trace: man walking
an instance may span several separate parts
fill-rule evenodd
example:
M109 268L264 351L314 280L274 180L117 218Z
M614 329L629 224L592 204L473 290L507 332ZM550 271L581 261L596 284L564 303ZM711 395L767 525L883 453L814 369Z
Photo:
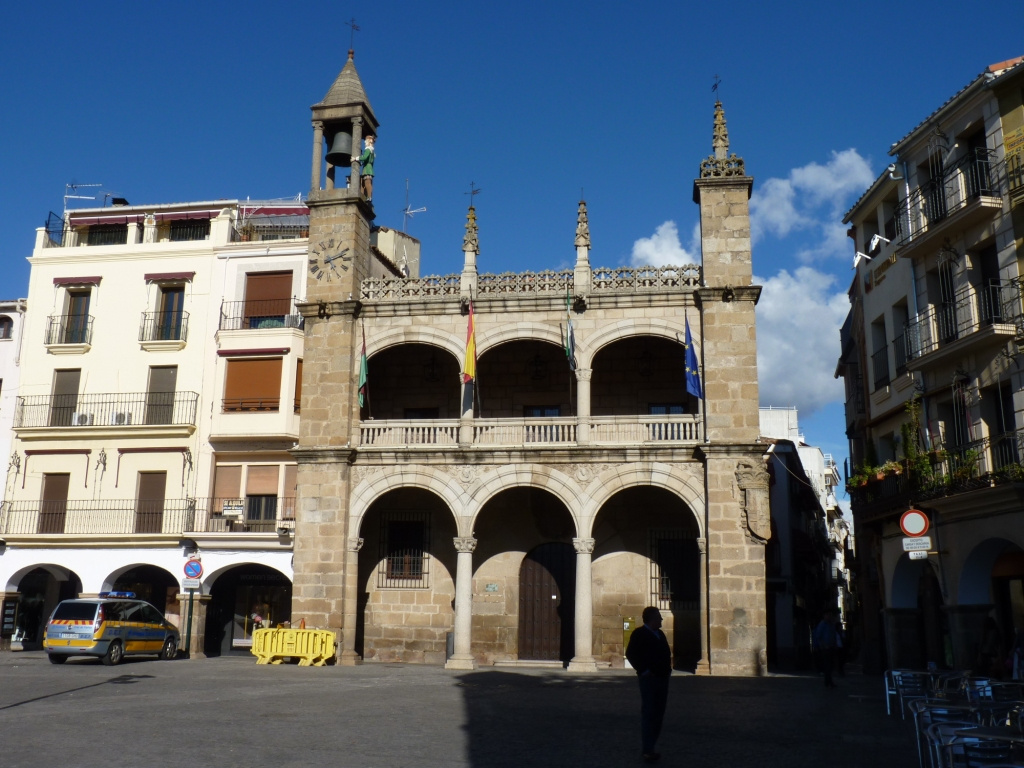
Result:
M642 615L643 625L632 632L626 651L626 658L637 673L641 697L641 726L643 759L647 762L653 762L661 757L655 748L661 729L666 707L669 681L671 673L671 651L665 634L661 631L662 617L658 608L652 606L644 609Z

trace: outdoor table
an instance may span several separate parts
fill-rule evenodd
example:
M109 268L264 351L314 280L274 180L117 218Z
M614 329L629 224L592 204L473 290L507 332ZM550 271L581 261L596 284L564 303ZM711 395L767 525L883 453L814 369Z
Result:
M959 729L954 732L956 736L974 737L989 740L1008 742L1015 744L1024 744L1024 734L1019 729L1008 726L988 726L984 727Z

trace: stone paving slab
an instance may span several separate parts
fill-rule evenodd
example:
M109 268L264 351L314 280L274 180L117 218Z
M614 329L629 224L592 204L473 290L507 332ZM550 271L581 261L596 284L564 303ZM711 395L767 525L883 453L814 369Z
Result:
M87 768L94 766L350 766L358 768L556 766L643 766L639 756L639 696L634 676L628 670L610 670L586 677L561 671L487 668L472 672L451 672L435 666L386 664L340 667L256 666L254 658L239 657L171 662L132 660L111 669L89 659L51 666L42 653L0 653L0 765L10 768L60 765ZM673 678L659 765L693 768L733 766L855 768L915 767L917 758L909 722L886 716L880 677L839 677L839 688L827 691L818 677L715 678L681 675Z

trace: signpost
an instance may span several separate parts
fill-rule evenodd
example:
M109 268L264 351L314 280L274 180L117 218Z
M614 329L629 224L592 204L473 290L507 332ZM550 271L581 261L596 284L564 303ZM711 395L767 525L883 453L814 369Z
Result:
M200 578L203 572L203 568L200 561L194 558L188 560L184 567L184 573L186 578L183 581L183 586L189 593L188 619L186 632L184 653L187 657L190 652L190 645L194 600L194 596L196 589L200 588Z

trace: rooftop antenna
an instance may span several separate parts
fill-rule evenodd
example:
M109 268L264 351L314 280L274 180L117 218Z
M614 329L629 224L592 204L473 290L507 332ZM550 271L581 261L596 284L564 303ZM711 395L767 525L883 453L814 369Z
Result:
M62 211L66 220L68 209L68 201L72 199L76 199L97 200L96 196L81 195L76 194L80 189L87 188L102 188L103 184L83 184L67 183L64 198L64 210Z
M426 212L427 208L423 207L416 209L411 209L409 203L409 180L407 177L406 182L405 207L402 212L403 214L403 233L406 232L407 224L408 219L412 218L415 213Z
M350 54L354 52L354 34L358 31L360 31L360 27L356 23L354 16L350 21L346 22L345 21L345 25L350 27Z

